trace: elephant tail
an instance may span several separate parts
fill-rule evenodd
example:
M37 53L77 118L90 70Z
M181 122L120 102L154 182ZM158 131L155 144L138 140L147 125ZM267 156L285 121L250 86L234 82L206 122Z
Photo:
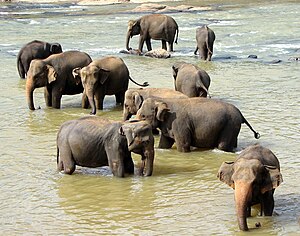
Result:
M142 83L144 84L140 84L135 81L129 76L129 79L135 84L142 87L146 87L149 86L149 83L147 82Z
M176 30L177 32L176 33L176 37L175 41L176 45L178 42L178 38L179 30L178 25Z
M245 119L243 115L242 114L242 119L243 119L242 123L245 123L250 129L254 134L254 136L257 140L258 139L260 138L260 134L254 130L247 120Z
M20 78L25 79L25 70L23 65L21 61L20 55L18 55L17 60L17 67Z
M57 165L59 162L59 147L57 145Z

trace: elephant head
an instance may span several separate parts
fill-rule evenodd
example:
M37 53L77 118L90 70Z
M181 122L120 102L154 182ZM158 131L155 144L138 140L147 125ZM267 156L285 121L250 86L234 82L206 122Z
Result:
M141 28L140 25L140 21L138 20L130 20L128 23L128 27L126 39L126 48L128 51L132 49L129 47L129 43L130 39L131 38L135 35L141 34L140 33Z
M127 122L122 125L119 131L120 135L125 135L127 140L128 150L136 153L142 155L142 163L139 170L140 175L151 176L153 171L154 153L154 139L151 126L147 123L143 121L134 120L134 121Z
M157 101L151 98L147 98L143 103L140 109L138 110L137 115L137 119L147 121L152 127L154 129L158 127L160 122L164 122L165 120L166 113L170 111L170 110L167 105L167 104L163 102Z
M91 108L92 109L91 114L96 114L96 106L94 97L95 93L95 89L98 85L102 85L105 83L109 76L109 71L100 67L96 65L88 65L88 66L81 68L74 68L72 72L75 79L79 77L81 78L81 81L90 104Z
M62 53L62 46L58 43L52 43L50 44L50 48L49 50L51 54L55 54ZM46 50L46 45L45 43L44 49Z
M248 231L248 227L246 219L248 215L248 210L250 209L252 202L257 203L255 199L260 199L262 195L271 190L272 198L273 200L273 189L279 186L282 181L282 177L278 166L271 166L263 165L260 160L253 158L254 159L239 158L234 162L224 162L221 166L218 172L218 178L223 182L227 184L234 189L235 193L235 200L238 223L240 229L244 231Z
M137 113L138 110L141 106L143 102L143 97L136 91L127 90L125 93L124 107L123 110L123 119L124 121L130 119L132 115Z
M26 95L29 108L29 109L34 110L33 93L36 87L37 88L46 86L49 84L55 81L57 77L57 74L54 68L50 65L43 61L43 60L36 59L31 61L29 69L27 76L26 87Z

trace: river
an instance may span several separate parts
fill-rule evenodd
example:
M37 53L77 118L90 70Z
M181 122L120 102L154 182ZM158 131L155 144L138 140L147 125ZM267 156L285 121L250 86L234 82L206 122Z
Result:
M300 119L300 63L288 59L300 55L300 29L299 25L300 5L297 1L229 1L204 1L200 3L213 8L209 11L169 13L179 24L179 40L170 59L158 59L121 54L120 50L125 49L125 39L128 20L140 17L143 13L131 14L125 11L134 8L134 4L102 6L79 6L72 4L0 4L0 84L0 151L0 187L0 235L238 235L244 235L237 227L233 190L216 178L217 172L222 162L234 160L239 151L251 144L260 143L273 151L280 161L283 183L275 190L275 209L272 217L260 217L255 207L252 212L254 217L248 218L248 224L255 235L300 235L300 184L296 182L300 176ZM107 168L77 168L75 173L69 176L56 172L56 135L61 123L89 114L89 110L80 109L81 95L63 96L61 110L46 108L42 88L35 90L35 104L42 109L29 111L25 97L25 80L19 79L16 67L16 55L24 44L35 39L61 43L64 51L76 49L87 52L94 60L110 54L122 57L129 68L132 78L139 82L148 81L151 87L173 87L171 66L178 61L194 63L207 71L211 78L210 93L212 97L230 102L237 106L251 124L262 136L256 141L251 132L244 124L239 135L237 153L229 153L213 150L195 150L190 153L178 153L176 149L164 150L156 149L153 177L143 177L133 176L122 179L114 177ZM216 34L215 48L212 62L201 62L193 53L195 46L195 29L202 24L208 24ZM104 108L96 115L120 121L123 109L115 104L114 96L105 98ZM131 47L137 48L138 36L131 39ZM139 155L132 155L136 164L140 162ZM160 42L153 42L154 49L160 47ZM261 227L254 230L256 222L261 222ZM248 58L248 55L257 55L257 59ZM187 2L197 4L197 0ZM136 86L130 82L130 87Z

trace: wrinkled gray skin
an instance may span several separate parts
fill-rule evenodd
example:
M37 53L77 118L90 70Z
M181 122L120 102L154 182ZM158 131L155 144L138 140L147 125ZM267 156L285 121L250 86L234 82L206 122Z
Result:
M75 51L68 51L61 53L52 55L45 59L44 60L36 59L31 62L27 77L26 86L26 95L28 103L29 109L34 110L33 93L35 89L41 87L45 87L44 92L45 102L48 107L59 108L61 107L61 99L62 95L71 95L78 94L83 92L83 88L80 79L74 79L72 74L72 70L77 67L82 67L88 65L92 60L89 55L83 52Z
M109 166L114 176L123 177L127 174L134 174L134 164L130 153L133 152L141 155L142 162L139 171L139 175L152 176L154 157L154 139L152 133L151 126L145 122L141 121L136 121L124 123L116 122L111 122L108 120L93 116L89 116L69 121L63 123L57 135L57 169L67 174L71 174L75 171L76 165L94 168L104 166Z
M213 31L206 25L198 28L197 27L196 33L196 37L197 45L195 50L194 53L196 56L198 49L199 51L199 57L204 60L208 61L212 61L211 60L213 53L213 47L215 39L215 35Z
M249 230L246 219L251 214L251 206L257 204L261 204L261 216L264 212L264 216L271 216L274 208L274 200L273 195L276 187L278 187L282 181L279 162L276 156L268 149L257 144L248 147L240 153L234 162L224 162L221 166L218 172L218 178L234 189L235 195L235 200L238 223L240 230L246 231Z
M73 73L74 77L80 76L84 90L84 96L87 95L89 103L91 107L91 114L96 114L96 108L102 111L103 107L103 102L105 95L115 95L116 99L116 103L121 103L123 106L124 100L124 94L128 87L129 80L140 86L148 86L148 83L140 84L136 83L129 75L129 70L124 62L121 58L110 56L108 56L101 59L95 60L87 66L80 68L74 68ZM83 108L88 108L88 104L82 103Z
M35 40L28 43L21 48L18 54L17 59L17 67L20 78L25 79L26 76L29 69L30 63L33 59L44 59L53 54L61 53L62 52L62 48L60 44L58 43L50 43L37 40Z
M161 100L161 99L168 98L188 98L188 97L180 92L176 91L172 89L164 88L130 88L125 92L125 96L123 112L123 119L124 121L130 119L132 115L135 115L145 99L150 98L157 98Z
M142 17L137 20L130 20L128 23L128 27L126 39L126 50L132 50L129 46L130 37L131 39L135 35L140 35L139 42L138 50L142 53L144 43L145 41L148 51L152 51L151 39L158 40L162 40L162 49L167 50L167 42L168 44L168 51L173 51L173 42L177 43L178 35L178 26L175 20L171 17L166 15L158 14L149 14L151 15L146 15ZM176 34L176 39L174 38Z
M181 62L182 63L177 63L172 66L175 89L175 90L181 92L189 97L205 97L209 96L208 89L210 85L210 77L207 73L207 72L194 65L189 63L185 63Z
M171 148L175 141L176 142L177 150L181 152L189 152L191 147L208 148L217 148L224 151L232 151L237 145L237 139L242 123L244 123L253 131L256 138L259 138L259 134L256 133L237 108L231 104L214 99L198 98L176 99L164 99L163 102L156 99L148 98L143 103L137 114L137 119L145 120L151 124L153 128L159 128L161 131L161 135L159 144L159 148Z

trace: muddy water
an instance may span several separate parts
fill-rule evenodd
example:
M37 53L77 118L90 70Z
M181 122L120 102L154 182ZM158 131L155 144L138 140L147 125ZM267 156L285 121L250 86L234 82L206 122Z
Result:
M260 217L255 207L252 212L254 216L248 219L249 228L253 228L256 222L261 222L261 228L253 230L256 235L299 235L300 199L300 186L298 181L300 177L299 114L300 73L299 62L289 61L290 57L299 56L300 40L299 16L300 6L296 1L272 1L273 5L257 0L253 4L236 1L207 1L206 4L212 6L212 11L171 14L179 24L180 30L178 44L174 46L175 51L170 59L162 60L118 54L125 46L126 25L129 19L137 18L143 14L132 14L121 12L134 7L130 5L87 7L66 4L0 5L0 67L0 114L0 147L1 151L0 180L0 234L5 235L208 235L242 235L237 226L232 190L216 178L217 170L223 161L234 159L237 154L221 152L216 150L196 150L190 153L178 153L176 149L164 150L157 149L153 176L148 178L134 176L123 179L114 178L107 168L91 169L79 167L71 177L56 172L56 134L62 122L86 115L90 112L80 108L80 95L63 97L61 110L46 108L41 88L35 92L35 103L42 108L33 112L28 110L25 98L25 81L19 79L16 68L16 56L22 45L34 39L61 43L64 50L78 49L89 53L94 59L109 55L117 55L123 58L129 68L132 77L139 82L148 81L152 87L173 87L171 65L177 61L185 61L199 65L209 73L212 80L210 91L212 96L235 104L261 136L259 143L271 149L279 158L284 181L275 192L275 208L273 217ZM215 52L211 63L200 62L193 54L195 46L195 28L202 24L208 24L216 32ZM115 106L113 97L106 97L104 105L105 109L96 115L116 120L121 119L121 107ZM238 151L257 142L248 128L243 126L239 136ZM137 37L131 40L132 47L137 47ZM247 59L250 54L258 55L258 59ZM139 156L134 155L135 164L139 163ZM160 43L153 43L154 48L160 47Z

